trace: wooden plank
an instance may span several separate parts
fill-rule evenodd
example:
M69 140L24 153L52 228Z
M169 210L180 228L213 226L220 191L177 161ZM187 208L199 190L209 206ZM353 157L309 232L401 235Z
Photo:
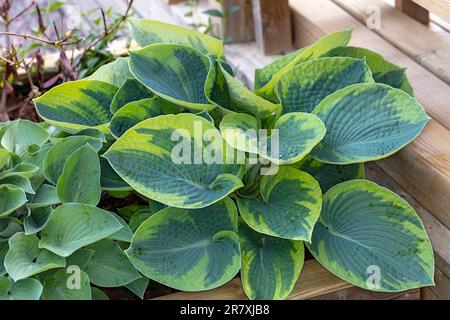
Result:
M421 291L421 300L442 300L430 289L432 288L422 288Z
M413 18L423 24L427 25L430 21L429 11L425 9L411 0L395 0L395 7L399 10Z
M420 289L416 289L404 292L393 293L377 292L373 292L369 291L356 287L352 287L350 288L341 290L315 297L308 300L421 300L421 293Z
M382 0L367 0L363 2L356 0L333 0L334 2L347 11L354 17L363 23L367 22L367 8L371 6L375 6L380 9L380 13L381 21L380 28L375 28L371 30L376 33L411 58L423 66L448 84L450 84L450 33L437 33L408 16L400 12Z
M393 177L409 192L417 199L445 225L450 228L450 163L450 131L441 124L445 124L450 127L450 87L376 34L368 29L345 11L330 1L312 2L305 0L291 0L290 2L295 22L295 36L297 44L307 45L326 34L353 26L353 36L351 45L366 47L382 54L389 60L408 68L408 73L418 99L433 118L419 137L409 145L396 154L380 162L384 170Z
M269 55L277 54L291 50L292 46L292 37L290 15L288 0L280 0L276 1L268 0L253 0L253 10L255 26L255 36L257 45L264 54Z
M447 22L450 23L450 1L448 0L412 0L424 8L437 15Z
M439 269L436 269L435 276L435 286L430 289L441 299L449 300L450 298L450 278L446 275Z

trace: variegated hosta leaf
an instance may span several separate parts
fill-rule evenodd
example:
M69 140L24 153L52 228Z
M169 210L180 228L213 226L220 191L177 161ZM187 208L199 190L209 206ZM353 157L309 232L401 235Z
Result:
M117 175L117 174L112 168L107 160L103 158L100 158L101 174L101 186L103 190L108 191L131 191L132 189L121 177Z
M29 147L33 145L42 146L49 138L49 134L44 128L39 125L28 120L17 120L11 125L7 128L3 135L1 139L1 144L5 149L22 157L26 155Z
M100 162L96 151L88 144L86 144L75 151L67 160L62 173L57 182L57 191L58 197L62 203L82 203L96 206L99 202L101 197L100 172Z
M105 82L110 84L116 87L116 91L118 87L119 88L125 83L127 79L133 77L129 69L129 63L128 65L129 58L120 57L113 61L104 65L99 68L91 75L85 78L85 80L95 80Z
M72 269L68 268L59 270L56 272L47 276L44 280L43 285L42 300L91 300L92 296L89 278L85 272L76 268Z
M208 80L208 75L210 68L210 60L197 50L184 46L179 45L155 44L136 51L130 51L130 69L135 78L159 96L175 104L194 110L213 110L215 106L210 104L205 94L205 84Z
M38 246L39 240L35 235L26 235L21 232L16 234L9 239L9 250L4 259L5 268L11 278L15 281L21 280L50 269L56 268L65 267L66 263L65 259L45 249L42 249Z
M147 99L139 100L128 103L115 113L109 126L109 129L112 135L116 138L121 137L127 130L140 122L150 118L165 114L174 114L179 113L180 109L172 104L157 97Z
M60 201L57 195L57 191L55 187L50 185L44 184L43 184L36 193L36 194L31 201L27 205L28 208L32 209L37 208L46 207L60 203Z
M262 98L256 95L226 71L224 67L210 58L212 68L208 77L209 79L206 84L205 91L210 101L223 108L236 112L250 113L259 119L267 118L276 114L280 106Z
M232 279L240 269L240 257L239 242L237 232L237 211L233 201L227 198L206 208L192 210L180 209L171 207L163 210L147 219L138 229L135 234L131 245L126 253L135 267L147 277L171 287L185 291L198 291L216 288Z
M314 109L313 114L317 115L325 124L327 131L325 137L312 151L312 156L316 159L327 163L346 164L376 160L387 157L402 148L418 136L428 121L428 117L420 104L413 98L402 91L383 84L356 84L336 92L328 96Z
M292 165L293 167L306 172L313 176L319 183L323 194L326 192L332 187L342 182L355 179L365 179L364 163L360 163L345 165L338 165L321 162L309 156L308 156L299 162Z
M359 59L365 59L372 72L374 80L379 83L383 83L402 90L412 96L413 96L413 89L407 78L406 69L393 64L386 60L380 55L366 48L352 47L339 47L332 50L325 55L330 56L338 56L351 57Z
M24 219L23 223L25 234L29 235L34 234L40 231L44 227L53 211L52 207L38 207L40 208L28 209L29 213Z
M332 49L337 47L346 46L350 39L352 34L352 29L341 31L330 34L321 38L313 44L302 50L297 51L297 54L290 56L280 64L283 67L277 71L264 86L257 91L257 94L276 102L277 98L274 91L277 83L284 74L300 63L310 59L317 58L325 54ZM285 64L288 60L289 64Z
M78 149L86 144L88 144L92 147L98 152L102 147L102 141L96 138L88 136L71 136L59 141L52 146L50 150L49 150L45 159L43 167L44 174L47 180L55 185L56 185L58 180L62 173L66 162L69 157Z
M25 193L34 194L35 194L35 190L34 192L33 187L31 184L30 180L22 175L17 174L15 175L11 175L4 178L0 179L0 185L6 185L10 187L11 188L17 188L22 189Z
M115 171L132 187L138 192L152 199L170 206L189 208L198 208L207 206L221 199L242 186L240 178L243 169L242 165L226 164L226 144L222 139L218 130L208 121L192 114L180 114L176 115L165 115L143 121L129 130L104 154ZM210 137L203 140L202 133L211 133L215 138Z
M81 80L64 83L53 88L35 100L36 109L40 116L49 123L61 129L70 133L75 133L84 129L91 128L95 128L107 134L107 126L112 116L110 109L111 102L118 88L108 83L95 80Z
M307 61L300 64L294 67L283 75L276 85L275 91L282 106L283 113L296 112L312 112L319 102L332 93L353 84L360 83L373 83L371 72L366 63L362 60L344 57L334 57L332 58L320 58Z
M10 279L2 276L0 279L0 300L39 300L42 292L43 288L41 284L38 280L34 279L25 279L14 282Z
M282 239L265 235L258 233L251 229L241 220L239 224L239 236L241 248L241 279L244 290L249 299L256 300L279 300L286 299L293 289L296 283L303 266L304 260L304 247L301 241Z
M101 287L116 287L123 286L141 277L123 251L117 243L111 240L103 240L87 247L94 250L94 254L84 270L88 275L91 283Z
M111 103L110 109L112 113L116 112L121 108L130 102L139 100L152 98L154 96L152 92L146 87L134 78L128 78L119 89L116 93Z
M178 26L157 21L148 19L129 19L131 37L142 47L152 44L162 43L171 44L179 44L188 46L196 49L200 51L204 54L212 54L220 58L224 56L223 42L222 41L205 34Z
M306 173L290 167L281 167L275 176L262 176L260 184L260 191L261 199L252 199L238 198L237 201L239 211L242 217L249 226L260 233L287 239L310 241L312 232L321 210L321 202L322 195L319 184L313 177Z
M25 193L22 189L16 188L12 188L6 185L0 185L0 217L7 216L26 203L27 201Z
M256 118L248 114L240 113L234 113L224 116L219 126L222 135L229 145L236 149L256 154L259 154L259 132L260 124Z
M44 228L41 231L41 239L39 243L39 248L45 248L63 257L67 257L78 249L107 237L122 228L122 226L113 215L108 212L90 205L78 204L64 204L55 209Z
M323 198L323 206L320 218L314 229L311 245L307 245L310 251L319 262L330 271L345 280L357 286L377 291L392 292L433 285L434 263L433 252L429 239L419 218L412 207L404 200L389 190L367 180L354 180L339 184L328 191Z

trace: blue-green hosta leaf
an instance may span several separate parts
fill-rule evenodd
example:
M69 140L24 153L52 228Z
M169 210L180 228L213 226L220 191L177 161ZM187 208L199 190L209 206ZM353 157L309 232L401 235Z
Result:
M9 249L8 240L4 239L6 240L0 240L0 276L2 276L6 274L6 270L4 266L4 259Z
M0 179L0 185L6 185L12 188L17 188L22 189L25 193L34 194L35 194L33 188L29 179L21 175L17 174L15 175L11 175Z
M38 248L39 240L35 235L25 235L24 233L20 232L9 239L9 250L4 259L5 268L11 278L15 281L21 280L50 269L56 268L65 267L66 263L65 259L45 249Z
M29 179L36 177L40 169L40 168L34 165L30 164L20 163L12 168L4 171L0 173L0 179L16 175L20 175Z
M92 300L110 300L106 293L101 290L100 289L95 287L91 287L92 296Z
M312 232L315 224L320 215L322 194L319 184L313 177L306 173L290 167L281 167L275 176L262 176L260 184L260 190L261 200L257 199L252 199L238 198L237 202L241 216L250 227L260 233L287 239L310 241Z
M149 284L149 279L145 277L142 277L124 286L128 289L141 299L144 299L144 296Z
M92 258L94 254L95 251L91 249L85 248L81 248L76 251L66 258L66 263L67 267L72 266L76 266L80 268L82 270L84 270L89 262Z
M133 189L113 170L108 161L104 158L100 158L101 174L101 186L103 190L108 191L118 191L120 192L125 191L130 191Z
M301 241L282 239L265 235L258 233L251 229L241 220L239 224L239 236L241 248L241 279L244 291L249 298L253 300L279 300L286 299L293 289L296 282L303 267L304 259L304 247Z
M327 163L342 164L356 163L375 160L387 157L402 148L418 136L428 121L428 117L420 104L413 98L401 90L377 83L378 84L356 84L340 90L328 96L314 109L313 114L317 115L324 123L327 130L325 137L312 151L312 156L316 159Z
M50 143L48 143L43 146L42 146L40 150L31 153L22 160L23 165L24 164L28 164L36 166L36 167L40 169L36 172L35 176L42 177L43 175L43 166L45 158L48 152L53 145Z
M45 206L47 207L39 207L32 209L28 208L29 212L27 216L25 217L23 222L25 234L29 235L34 234L40 231L44 227L53 211L52 207Z
M14 282L10 279L2 276L0 279L0 300L39 300L42 293L43 287L39 281L35 279L25 279Z
M360 83L373 83L371 72L364 60L344 57L328 57L310 60L302 63L294 67L283 75L277 83L275 89L278 98L282 105L283 113L296 112L312 112L319 102L332 93L353 84Z
M11 153L3 148L0 147L0 170L3 169L8 162L10 158L11 154Z
M293 167L306 172L313 176L319 183L323 193L327 192L332 187L342 182L355 179L365 179L364 163L360 163L345 165L338 165L325 163L314 159L309 155L299 162L292 165Z
M159 211L152 210L151 208L147 208L139 210L130 218L129 225L129 226L132 231L132 232L136 231L139 226L146 220L151 216Z
M278 101L274 91L277 83L284 74L300 63L310 59L321 57L332 49L337 47L346 46L350 39L352 34L352 29L347 30L336 32L328 35L321 38L311 45L304 49L297 51L297 54L288 58L281 63L282 68L278 70L264 86L257 91L258 95L265 97L273 101ZM290 62L286 64L283 62Z
M109 213L114 216L118 222L122 225L122 228L117 231L108 237L108 239L110 239L128 243L130 243L133 236L133 233L130 227L123 218L119 215L113 212Z
M107 237L119 230L122 226L113 215L108 212L90 205L80 204L65 204L55 209L44 228L41 231L41 239L39 243L39 247L47 249L63 257L67 257L78 249Z
M220 58L224 56L223 42L217 39L199 32L174 25L148 19L129 19L131 37L142 47L152 44L162 43L171 44L179 44L189 46L198 50L205 54L212 54Z
M365 59L372 72L374 80L377 82L386 84L404 91L413 97L413 89L407 77L405 68L402 68L385 60L382 56L368 49L356 47L339 47L332 50L325 55L330 56L338 56L351 57L359 59Z
M6 217L1 217L0 220L0 239L8 239L12 236L18 232L20 232L23 230L22 225L20 220L14 217L8 216Z
M377 291L392 292L433 285L434 263L433 253L431 245L422 223L412 207L404 200L389 190L367 180L353 180L336 185L324 195L321 215L313 233L312 242L308 247L310 251L319 262L330 271L345 280L357 286Z
M87 136L71 136L57 142L52 147L48 152L44 162L44 174L47 180L52 183L56 185L58 180L62 173L66 162L69 157L78 149L86 144L88 144L92 147L98 152L102 147L102 141L96 138Z
M101 171L99 158L96 151L88 144L87 144L75 151L67 160L62 173L57 182L57 191L58 197L62 203L82 203L96 206L99 202L101 197L100 172Z
M150 118L165 114L174 114L179 113L180 110L172 104L157 97L134 101L127 104L115 113L109 126L109 130L114 137L119 138L129 129L140 122Z
M170 207L161 211L147 219L138 229L135 234L131 245L126 253L135 267L144 275L149 278L174 288L185 291L196 291L212 289L221 285L232 279L240 269L240 257L239 242L237 232L237 210L231 199L225 198L224 200L202 209L189 210Z
M44 183L36 193L31 202L27 204L27 207L31 209L45 207L53 205L60 203L60 201L58 197L56 188L53 186L45 184Z
M128 258L117 243L111 240L102 240L87 247L94 250L94 255L87 265L85 271L88 275L91 283L101 287L116 287L123 286L131 282L140 278L141 276L136 270Z
M188 108L192 110L211 110L215 108L208 100L205 94L205 84L208 80L208 75L210 68L210 60L195 49L179 45L155 44L136 51L130 51L130 69L135 78L159 96L177 105Z
M42 146L49 139L49 135L47 131L39 125L28 120L18 120L8 127L4 133L1 139L1 145L7 150L20 156L26 155L29 147L33 145Z
M113 61L104 65L97 69L94 73L84 79L87 80L95 80L105 82L116 87L116 90L124 84L128 78L132 77L128 64L129 58L120 57Z
M114 113L127 104L131 102L139 100L152 98L154 95L150 90L137 80L133 78L128 78L119 89L116 93L111 103L110 109L112 113Z
M44 279L42 297L43 300L92 300L92 294L88 276L84 271L77 269L68 269L59 270L53 274L49 275Z
M106 127L112 116L110 109L111 102L118 88L105 82L94 80L80 80L78 81L67 82L53 88L35 100L36 109L40 116L49 123L70 133L75 133L84 129L90 128L94 128L106 133L108 132Z
M221 137L219 131L208 121L192 114L180 114L176 115L165 115L143 121L129 130L104 154L113 168L121 177L125 181L138 192L152 199L171 206L190 208L205 207L221 199L242 186L240 178L243 169L242 165L225 164L227 159L225 152L226 144ZM214 139L209 138L204 141L198 132L199 126L201 132L206 132L214 134ZM216 151L214 157L210 156L212 151ZM209 160L214 164L207 164Z
M140 210L143 209L148 209L148 207L146 206L136 204L132 204L121 208L118 208L117 210L120 216L127 221L129 221L132 217L134 215Z
M0 217L6 216L10 214L25 204L27 201L25 193L22 189L16 188L12 188L6 185L0 185Z

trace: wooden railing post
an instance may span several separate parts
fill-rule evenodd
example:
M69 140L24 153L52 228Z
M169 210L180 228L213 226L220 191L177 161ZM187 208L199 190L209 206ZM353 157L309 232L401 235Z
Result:
M424 24L428 24L430 20L429 13L429 11L419 5L411 0L395 0L395 6L397 9L414 18L420 22Z

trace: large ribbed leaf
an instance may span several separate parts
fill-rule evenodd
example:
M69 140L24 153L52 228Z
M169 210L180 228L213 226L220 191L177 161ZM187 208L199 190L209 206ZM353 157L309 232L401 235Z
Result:
M73 266L77 266L78 267L82 270L84 270L89 262L92 258L94 254L94 250L86 248L82 248L77 250L76 251L66 258L66 263L67 267Z
M143 121L126 132L104 155L118 174L131 186L140 193L150 198L171 206L190 208L205 207L221 199L243 185L240 178L242 166L231 164L221 164L216 162L226 163L226 156L224 151L220 150L226 147L218 131L211 122L192 114L180 114L176 115L165 115ZM208 138L203 141L202 134L207 130L218 138L213 142ZM202 160L202 155L209 155L210 149L218 149L214 159L209 156Z
M281 239L265 235L258 233L251 229L242 221L239 222L239 236L241 248L241 259L242 263L241 272L241 279L244 291L249 298L253 300L278 300L287 298L293 289L296 283L304 263L304 247L301 241Z
M57 191L55 187L50 185L44 184L43 184L36 193L36 194L33 198L30 203L27 204L27 207L31 209L38 208L46 207L60 203L60 201L57 195Z
M412 96L413 96L413 89L407 78L406 69L393 64L386 60L380 55L366 48L352 47L339 47L332 50L325 55L330 56L338 56L351 57L359 59L364 59L372 71L373 77L376 82L383 83L392 86L392 87L401 89Z
M401 291L433 284L434 264L433 252L429 239L419 218L412 207L404 200L389 190L369 181L361 180L353 180L336 185L326 193L323 199L323 206L321 215L313 233L312 244L308 246L311 252L318 261L330 271L345 280L360 287L378 291Z
M242 217L249 226L260 233L288 239L310 241L312 232L320 213L322 195L319 184L313 177L306 173L290 167L281 167L275 176L262 176L260 184L260 189L261 199L252 199L238 198L237 203Z
M35 165L23 163L20 163L10 169L0 172L0 179L6 178L11 176L20 175L29 179L36 177L39 171L39 167L35 166Z
M130 227L124 219L119 215L113 212L110 212L122 226L123 227L108 237L107 239L115 240L120 241L126 243L130 243L133 236L133 233Z
M283 113L296 112L312 112L319 102L332 93L353 84L366 82L373 83L371 72L364 60L342 57L335 57L331 58L320 58L307 61L296 66L284 74L276 85L275 90L278 98L282 105Z
M92 296L89 278L85 272L80 270L78 275L77 271L62 269L48 276L44 279L42 297L43 300L91 300ZM79 278L79 283L78 283L77 278Z
M217 39L199 32L174 25L148 19L133 19L129 19L131 36L142 48L150 44L163 43L179 44L192 47L200 51L204 54L212 54L218 57L224 57L223 41Z
M12 236L18 232L20 232L23 230L22 225L20 220L14 217L8 216L9 217L4 217L0 218L0 239L8 239Z
M2 276L0 279L0 300L39 300L42 292L43 288L41 284L38 280L34 279L25 279L14 282L10 279Z
M342 182L355 179L364 179L365 175L364 164L360 163L345 165L338 165L325 163L314 159L309 155L299 162L292 165L293 167L311 174L319 183L323 193L327 192L332 187Z
M134 266L147 277L174 288L186 291L196 291L212 289L221 285L232 279L240 269L240 254L237 230L237 210L231 199L227 198L222 201L214 204L207 208L191 210L172 208L165 209L148 218L138 229L133 238L132 245L126 252Z
M284 74L300 63L310 59L317 58L325 54L332 49L341 46L346 46L350 39L351 38L352 30L343 30L345 31L336 32L328 35L321 38L313 44L302 50L297 51L296 55L291 55L288 59L284 60L285 62L289 61L288 65L284 63L280 64L282 68L276 72L264 86L257 91L258 94L274 101L278 100L274 91L277 83Z
M81 80L64 83L53 88L35 100L36 109L40 116L49 123L70 133L75 133L87 128L95 128L107 133L106 127L111 118L110 107L111 102L118 88L108 83L95 80Z
M107 237L122 228L122 226L113 215L108 212L90 205L76 204L64 204L54 210L47 223L41 231L41 239L39 243L39 247L47 249L61 256L66 257L70 255L78 249Z
M29 179L21 175L15 174L17 175L11 175L7 177L0 179L0 185L6 185L10 187L11 188L17 188L21 189L25 192L30 194L34 194L35 193Z
M16 188L12 188L6 185L0 185L0 217L9 215L14 211L24 205L27 201L25 193L22 189Z
M84 79L89 80L95 80L105 82L110 84L118 88L119 88L124 84L128 78L132 77L128 64L129 58L120 57L113 61L104 65L99 68L91 75Z
M325 137L312 151L312 156L316 159L327 163L346 164L370 161L384 158L396 152L417 137L428 121L428 117L420 104L406 93L383 84L357 84L338 91L324 99L313 111L325 124L327 131Z
M222 135L229 145L236 149L247 152L258 154L259 152L259 132L260 124L255 117L248 114L238 113L234 113L224 116L219 126Z
M96 151L88 144L86 144L75 151L67 160L62 173L57 182L57 191L58 197L62 203L79 203L90 204L95 206L99 203L101 195L100 174L100 165L99 158Z
M86 144L88 144L92 147L98 152L102 147L102 141L96 138L88 136L71 136L57 142L51 148L48 152L43 165L44 169L44 174L47 180L52 183L56 185L59 178L63 171L65 163L70 156L78 149Z
M29 147L33 145L42 146L49 138L49 134L44 128L39 125L28 120L19 120L16 121L6 129L1 139L1 145L7 150L13 153L15 153L21 156L26 155Z
M119 89L116 93L111 103L110 109L113 114L128 103L139 100L151 98L155 95L146 87L137 80L133 78L128 78Z
M101 287L117 287L125 285L141 277L118 244L111 240L103 240L89 246L88 248L94 250L94 254L84 270L88 275L91 283Z
M11 278L15 281L26 278L50 269L56 268L65 267L65 259L45 249L40 249L38 245L39 239L33 235L26 235L21 232L16 234L9 239L9 250L5 257L4 264L5 264L5 268Z
M110 191L131 191L132 189L127 183L122 180L112 168L107 160L103 158L100 158L101 174L101 186L103 190Z
M130 51L130 69L136 79L146 86L158 95L171 102L184 107L194 110L210 110L216 107L210 104L205 94L205 84L208 80L208 75L210 68L210 60L195 49L179 45L155 44L136 51Z
M29 235L30 234L34 234L40 231L44 227L53 211L51 207L44 206L46 207L40 207L32 209L27 209L29 210L28 215L24 218L23 223L25 234Z

